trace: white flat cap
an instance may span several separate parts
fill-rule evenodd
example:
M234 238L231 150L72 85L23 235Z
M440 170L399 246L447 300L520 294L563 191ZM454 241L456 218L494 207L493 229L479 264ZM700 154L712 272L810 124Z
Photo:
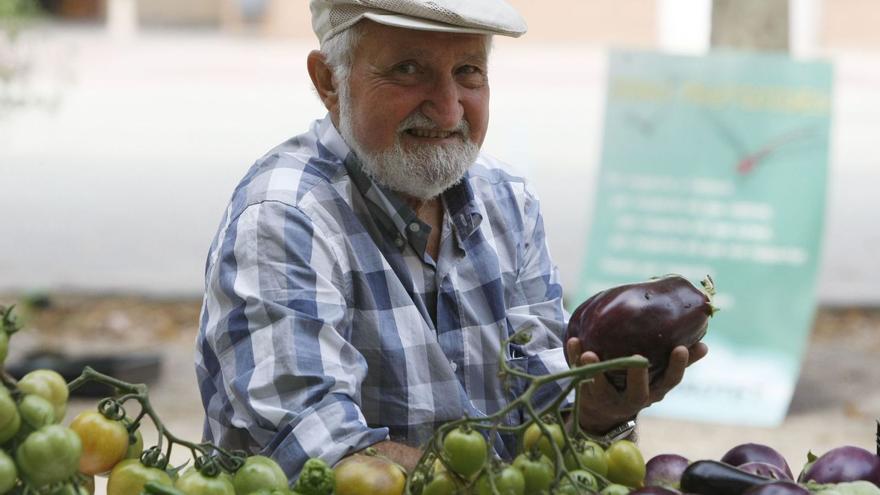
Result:
M504 0L310 0L313 28L318 38L322 43L365 18L386 25L419 30L464 33L499 35L518 37L526 32L527 26L521 15Z

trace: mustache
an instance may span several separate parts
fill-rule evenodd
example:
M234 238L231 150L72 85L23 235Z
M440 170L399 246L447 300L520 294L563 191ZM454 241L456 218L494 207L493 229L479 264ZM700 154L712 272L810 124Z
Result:
M465 119L461 119L455 127L451 129L444 129L430 118L425 115L420 111L416 111L408 116L398 127L397 132L402 133L412 129L416 129L434 131L453 132L461 134L466 139L469 135L470 128L468 123Z

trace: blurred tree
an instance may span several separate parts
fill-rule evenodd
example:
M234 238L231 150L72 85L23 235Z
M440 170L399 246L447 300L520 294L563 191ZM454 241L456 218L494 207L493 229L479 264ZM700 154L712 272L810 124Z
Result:
M15 46L19 34L27 22L35 18L40 14L41 10L36 0L0 0L0 110L5 107L16 106L16 99L9 96L9 89L16 79L20 77L26 68Z
M0 23L3 29L16 28L23 19L31 18L37 15L40 11L38 3L34 0L0 0Z
M713 47L763 51L777 51L786 52L789 48L789 0L713 0L712 9L712 22L711 43Z

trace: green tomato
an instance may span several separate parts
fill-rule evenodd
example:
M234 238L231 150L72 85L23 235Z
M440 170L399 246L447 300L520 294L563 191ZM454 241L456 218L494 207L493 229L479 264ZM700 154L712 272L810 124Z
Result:
M523 451L527 452L536 447L545 455L553 461L556 457L556 452L550 440L542 431L539 425L535 421L528 426L523 435ZM556 423L544 423L554 443L561 449L565 444L565 438L562 426Z
M138 459L143 451L144 442L143 437L139 429L129 434L129 446L123 459Z
M71 484L65 484L49 492L49 495L90 495L87 489L83 487L77 485Z
M174 487L181 492L187 495L235 495L236 493L230 476L224 473L214 477L210 477L203 474L194 468L190 468L175 482Z
M154 481L150 481L145 483L141 495L185 495L184 493L171 486L168 486L158 482Z
M334 492L334 488L338 491L343 491L344 486L335 486L336 479L343 478L345 473L352 473L351 469L347 470L343 467L351 464L348 462L351 458L343 459L335 468L331 468L325 461L319 458L310 458L305 463L301 471L294 488L297 491L307 495L328 495ZM377 458L370 458L367 462L372 462L373 459L377 462L382 461ZM361 457L351 456L359 459Z
M443 448L445 456L450 468L465 479L470 479L482 469L486 462L488 456L486 439L478 432L462 426L447 433L443 440Z
M20 429L21 419L17 406L8 389L0 384L0 443L4 443L16 435Z
M448 472L439 472L434 474L430 481L425 485L421 492L421 495L453 495L458 493L460 487L453 477Z
M76 433L64 426L53 424L39 429L28 435L16 450L15 457L19 469L24 478L36 487L41 487L66 480L77 472L79 461L82 451L82 444Z
M286 490L288 487L288 480L286 475L278 464L272 458L257 455L246 458L244 465L233 475L233 483L236 494L245 495L261 490Z
M525 480L525 489L528 494L535 494L544 490L548 490L555 480L555 470L553 462L546 456L542 454L535 456L534 452L521 454L514 459L513 466L521 471Z
M108 478L106 495L127 495L140 494L144 489L146 483L151 482L155 482L167 486L172 486L174 483L169 474L160 469L146 466L136 459L127 459L121 461L114 466Z
M3 365L8 354L9 342L9 335L4 329L0 328L0 366Z
M574 453L567 450L564 457L566 469L570 470L583 469L591 471L601 476L605 476L608 470L606 454L602 446L595 442L584 440L578 440L573 443ZM577 461L581 461L579 466Z
M500 471L494 474L494 482L498 495L525 495L525 480L521 471L513 466L508 465L503 467ZM488 477L491 473L485 473L478 478L477 487L477 491L478 495L493 495L492 488Z
M55 423L55 410L53 405L47 400L41 396L33 394L25 394L22 398L18 406L19 412L24 425L29 426L29 432Z
M600 493L600 495L627 495L630 493L631 489L623 485L617 484L608 484Z
M69 393L66 382L60 374L52 370L46 369L39 369L28 373L16 384L22 393L39 395L49 401L54 406L55 422L61 422L66 412L67 404Z
M642 485L646 472L646 468L644 458L635 443L627 440L620 440L611 444L606 451L608 467L607 478L614 483L620 484L632 487L637 487Z
M4 494L11 490L17 479L17 469L13 460L4 450L0 450L0 494Z
M596 492L599 488L597 479L593 474L583 470L573 470L568 473L570 478L563 477L556 492L562 495L570 495Z

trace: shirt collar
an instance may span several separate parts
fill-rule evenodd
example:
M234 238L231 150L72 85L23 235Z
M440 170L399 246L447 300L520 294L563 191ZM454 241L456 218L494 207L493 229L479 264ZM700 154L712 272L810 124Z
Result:
M324 118L318 121L317 132L318 142L328 151L343 161L352 151L334 125L328 113Z

